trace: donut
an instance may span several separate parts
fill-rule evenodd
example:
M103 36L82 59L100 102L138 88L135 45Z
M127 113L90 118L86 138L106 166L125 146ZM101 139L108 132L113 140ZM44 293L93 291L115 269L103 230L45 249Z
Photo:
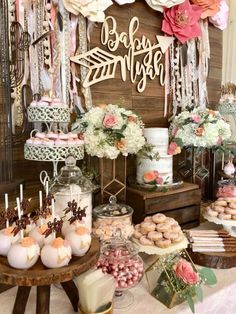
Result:
M171 232L167 231L169 232L164 232L164 238L171 240L177 239L179 235L179 233L175 232Z
M227 214L234 215L236 215L236 209L231 209L233 208L226 207L224 212Z
M133 235L136 239L140 239L143 235L142 233L137 230L135 230Z
M217 206L227 206L227 201L223 200L218 200L216 201L215 201L214 205Z
M184 237L182 233L181 234L180 233L176 239L173 239L172 243L173 242L174 243L178 243L182 241Z
M158 246L160 248L166 248L170 246L171 244L171 240L167 239L161 239L157 241L156 240L155 245Z
M140 224L137 224L134 226L135 230L140 230Z
M171 226L171 224L169 223L161 223L163 224L159 224L156 226L156 230L159 232L166 232L170 230Z
M230 202L229 205L230 208L235 209L236 209L236 203L234 203Z
M174 218L168 217L167 216L165 223L170 223L171 226L178 225L178 223Z
M152 218L153 222L157 224L162 223L164 223L165 222L167 218L164 214L159 213L152 216Z
M236 197L224 197L224 200L231 203L236 203Z
M230 220L231 219L231 215L229 214L220 213L218 216L219 219L224 220Z
M152 231L148 233L147 238L155 242L161 239L162 239L162 233L160 232L154 231Z
M144 222L152 222L152 217L151 216L147 216L146 218L145 216Z
M219 213L223 213L225 209L225 207L219 205L215 205L214 210L215 211L217 211Z
M145 245L151 246L154 245L154 242L149 239L148 239L144 236L142 236L139 240L140 244Z
M171 227L171 231L174 232L180 232L181 231L181 227L178 225L172 225Z
M143 234L146 234L151 231L155 231L156 227L156 224L152 222L142 222L140 225L140 229Z
M219 213L213 210L208 207L207 209L206 207L207 214L212 217L217 217Z
M231 219L234 220L236 220L236 215L232 215Z

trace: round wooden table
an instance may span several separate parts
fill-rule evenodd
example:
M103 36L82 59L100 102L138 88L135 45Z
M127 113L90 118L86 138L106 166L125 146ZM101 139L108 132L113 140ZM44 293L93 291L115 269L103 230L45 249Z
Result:
M79 297L77 288L73 280L73 278L83 273L95 265L98 259L100 252L100 247L98 239L94 238L93 237L90 249L84 257L73 257L68 266L56 269L49 269L43 266L40 259L38 261L33 267L27 270L18 270L11 267L9 265L6 257L0 257L0 283L5 285L18 286L18 289L12 314L22 314L24 313L32 285L37 287L36 314L49 314L50 296L50 288L51 284L60 283L71 303L75 312L78 312L78 305Z

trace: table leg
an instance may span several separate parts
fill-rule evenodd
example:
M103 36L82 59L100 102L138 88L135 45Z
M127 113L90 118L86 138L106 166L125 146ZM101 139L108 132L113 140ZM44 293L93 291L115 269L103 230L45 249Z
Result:
M31 286L19 286L18 288L16 297L12 314L22 314L25 312L26 306L30 292L31 288Z
M69 280L71 281L63 282L61 284L70 301L72 305L75 312L78 312L78 305L79 299L78 290L73 280Z
M37 293L36 310L36 314L49 314L50 298L50 285L46 285L48 286L37 286Z

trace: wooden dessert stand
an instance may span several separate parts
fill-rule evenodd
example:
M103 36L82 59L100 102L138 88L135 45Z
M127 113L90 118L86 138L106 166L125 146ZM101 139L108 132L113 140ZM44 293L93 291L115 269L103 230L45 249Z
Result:
M56 269L49 269L43 266L40 259L33 267L28 270L19 270L11 268L8 263L6 257L0 257L0 283L5 285L18 286L18 289L12 314L22 314L24 313L32 285L37 287L36 314L49 314L50 296L50 286L53 284L60 283L71 303L75 312L78 312L78 302L79 300L78 291L73 279L74 278L86 271L95 265L98 259L100 252L100 247L98 239L93 238L90 249L86 255L82 257L73 257L68 266Z

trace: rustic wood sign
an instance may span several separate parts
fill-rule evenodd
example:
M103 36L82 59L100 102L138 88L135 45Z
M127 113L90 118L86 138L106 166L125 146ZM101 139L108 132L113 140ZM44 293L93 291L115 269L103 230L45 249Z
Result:
M88 71L86 76L82 83L83 87L86 88L99 82L109 79L115 78L115 73L118 66L120 66L121 72L121 77L123 81L127 81L127 73L129 73L130 81L133 83L137 82L137 89L140 93L144 91L147 83L147 79L153 80L158 76L160 83L163 87L165 79L165 67L162 61L162 57L170 45L173 41L173 37L160 36L156 36L157 41L153 43L144 35L140 38L134 37L139 28L139 20L136 16L132 18L129 24L128 32L117 33L117 24L115 18L111 16L107 16L103 24L101 30L101 42L103 46L107 48L110 52L108 52L98 47L94 48L87 52L69 58L74 62L87 68ZM122 44L127 49L127 53L123 56L114 54ZM142 61L137 60L138 55L142 57Z

